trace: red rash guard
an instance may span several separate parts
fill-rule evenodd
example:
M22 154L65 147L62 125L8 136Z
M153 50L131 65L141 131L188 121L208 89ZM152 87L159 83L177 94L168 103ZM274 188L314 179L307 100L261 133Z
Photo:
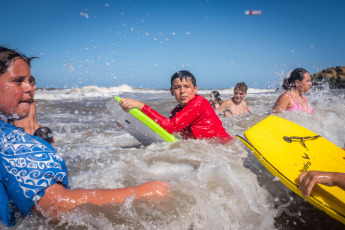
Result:
M225 130L222 123L209 102L206 99L199 95L196 95L193 99L188 102L183 109L181 105L176 106L171 113L171 117L169 119L161 115L157 112L146 105L143 106L142 112L158 123L160 126L170 133L179 133L186 139L214 138L218 140L220 143L224 144L233 139Z

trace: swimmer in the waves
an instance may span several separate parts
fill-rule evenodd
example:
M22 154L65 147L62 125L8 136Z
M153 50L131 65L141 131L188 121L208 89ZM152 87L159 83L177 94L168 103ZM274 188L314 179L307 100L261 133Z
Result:
M32 210L52 220L82 204L91 203L99 206L111 203L124 203L128 197L133 196L137 199L154 199L167 197L169 193L169 185L162 181L153 181L141 184L137 186L114 189L68 189L68 172L64 160L50 144L37 137L31 135L12 125L14 120L25 118L29 113L33 100L33 87L30 81L31 74L30 67L31 59L17 51L0 46L0 144L0 220L7 226L14 225L14 205L24 216L29 215Z
M225 130L222 123L209 102L203 97L197 94L198 89L195 77L188 71L182 70L173 74L171 78L171 86L170 90L172 97L173 95L179 104L172 110L170 118L166 118L142 102L136 100L125 98L120 101L120 104L124 110L128 112L132 108L136 108L140 110L145 114L155 121L163 128L171 134L180 133L184 139L198 139L205 138L214 140L220 143L224 144L233 139Z
M282 87L286 90L277 100L273 108L273 113L281 113L285 111L293 111L295 110L305 112L309 114L313 112L313 110L309 103L307 99L302 93L308 92L312 84L310 75L308 71L302 68L297 68L292 71L289 78L285 78Z

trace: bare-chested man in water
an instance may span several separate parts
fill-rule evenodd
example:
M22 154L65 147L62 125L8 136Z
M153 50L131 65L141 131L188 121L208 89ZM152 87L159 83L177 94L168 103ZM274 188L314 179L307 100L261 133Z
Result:
M241 115L252 111L252 110L248 105L247 107L247 103L243 100L247 93L248 88L246 84L243 82L239 82L241 83L237 83L234 89L234 94L233 98L227 100L220 105L216 110L217 114L225 113L224 114L224 116L227 117L238 115Z

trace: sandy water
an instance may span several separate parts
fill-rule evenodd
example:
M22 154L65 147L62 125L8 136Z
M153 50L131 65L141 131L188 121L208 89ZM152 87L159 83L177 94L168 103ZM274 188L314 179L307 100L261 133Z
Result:
M16 229L193 229L342 229L343 225L324 214L290 191L268 172L244 146L239 140L227 145L214 144L201 140L185 140L174 143L158 143L147 146L142 146L128 134L116 126L114 118L106 111L105 102L114 95L141 100L167 117L177 103L167 90L137 89L125 85L120 87L102 88L93 86L76 89L39 89L36 95L39 125L50 127L54 131L56 143L53 145L64 158L69 170L71 188L113 188L136 185L151 180L164 180L170 184L171 195L168 200L156 202L133 202L130 197L124 205L113 204L100 207L88 204L82 206L65 216L57 223L50 223L45 219L35 214L24 218L18 212ZM344 133L345 123L345 92L341 90L331 90L326 88L322 90L312 90L306 95L315 111L312 115L296 112L285 113L278 115L301 125L321 135L340 147L345 147L345 137ZM231 118L222 118L223 125L231 135L243 135L243 132L268 116L275 101L282 91L250 89L245 100L254 109L253 113ZM232 89L219 90L223 99L231 98ZM211 90L199 90L199 94L207 97Z

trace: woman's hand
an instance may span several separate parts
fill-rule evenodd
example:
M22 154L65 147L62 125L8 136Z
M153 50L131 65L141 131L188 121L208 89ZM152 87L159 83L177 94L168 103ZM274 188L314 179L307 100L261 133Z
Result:
M131 108L136 108L140 110L142 110L142 108L143 108L145 104L142 102L135 100L127 98L123 98L119 103L121 107L122 107L124 111L129 112Z
M335 184L334 180L337 175L337 173L331 172L311 171L307 171L299 175L299 188L302 192L303 197L305 198L309 196L312 190L316 183L319 183L328 186L334 186L338 184Z

